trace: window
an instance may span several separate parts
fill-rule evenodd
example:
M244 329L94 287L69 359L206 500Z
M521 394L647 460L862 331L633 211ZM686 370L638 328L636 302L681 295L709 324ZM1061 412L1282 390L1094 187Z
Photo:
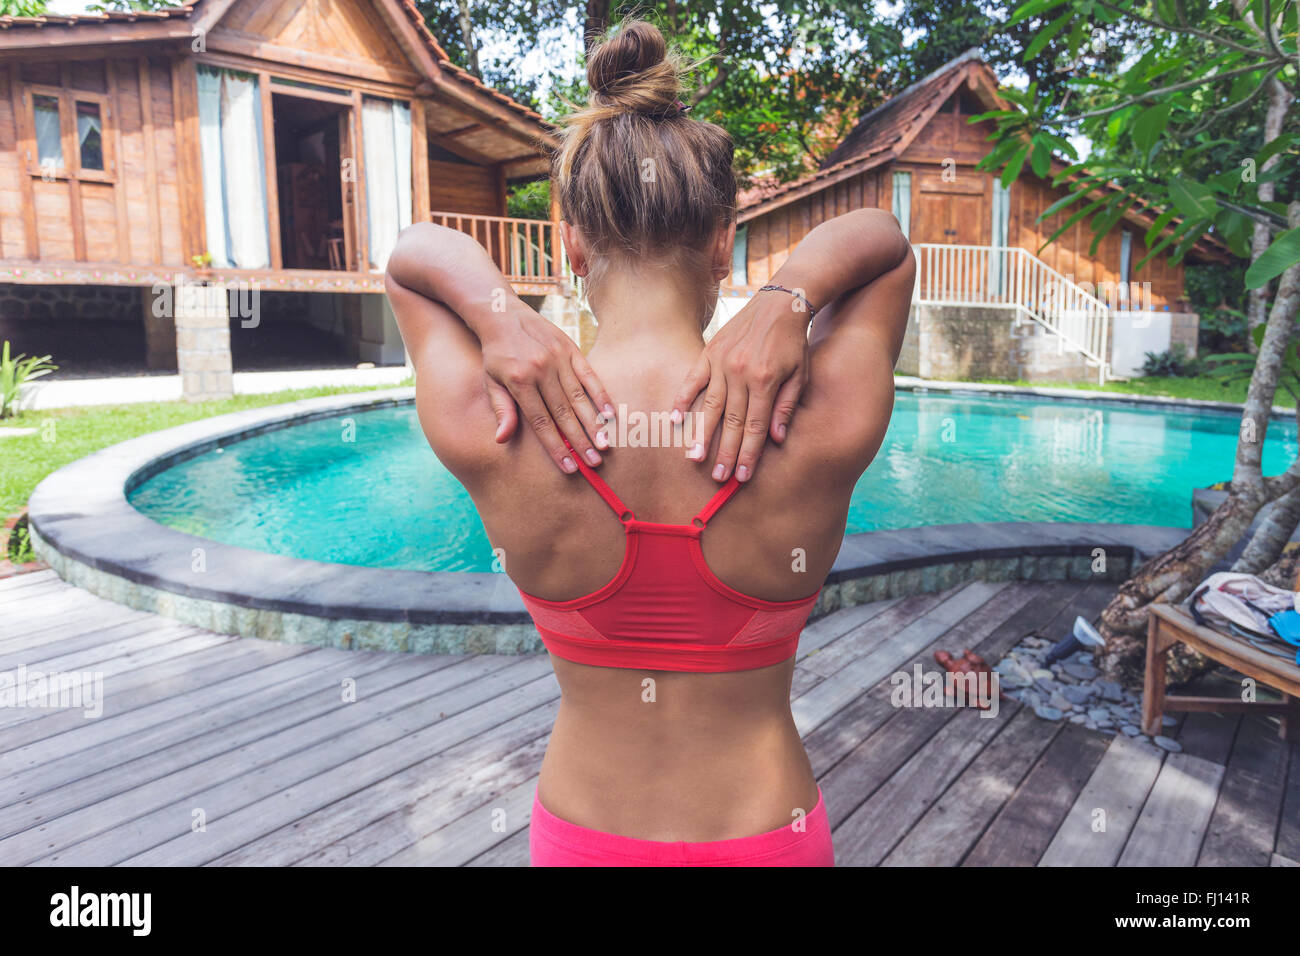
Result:
M64 164L62 146L59 101L56 97L44 95L33 95L33 104L38 161L38 165L44 169L62 170Z
M904 235L910 239L911 180L911 172L894 172L893 178L892 211L899 223Z
M35 155L28 154L29 173L44 178L72 178L105 181L112 179L113 166L109 131L106 126L108 116L107 99L101 95L52 87L34 87L30 91L32 131L35 142ZM65 146L72 151L72 155L65 154Z
M739 286L748 285L747 264L747 225L737 227L733 249L731 284Z
M97 103L78 100L76 104L77 135L80 169L85 170L104 171L104 163L101 113Z

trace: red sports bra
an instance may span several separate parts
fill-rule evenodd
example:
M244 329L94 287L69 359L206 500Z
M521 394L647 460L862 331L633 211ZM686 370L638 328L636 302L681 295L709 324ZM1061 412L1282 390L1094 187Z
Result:
M795 653L802 629L820 592L795 601L769 601L745 595L720 581L707 566L700 544L701 534L714 514L730 499L740 485L733 476L686 526L638 521L607 484L575 454L580 471L625 525L626 543L622 565L612 580L591 594L566 601L548 601L519 591L549 652L568 661L595 666L689 672L730 672L765 667L784 661Z

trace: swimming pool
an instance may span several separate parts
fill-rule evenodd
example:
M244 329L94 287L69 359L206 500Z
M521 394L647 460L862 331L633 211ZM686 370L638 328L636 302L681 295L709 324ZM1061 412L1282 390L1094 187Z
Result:
M1189 526L1191 490L1230 477L1240 418L1231 413L1077 400L899 392L886 443L853 495L847 533L977 521L1082 521ZM167 468L134 488L128 499L143 514L178 530L259 551L335 563L430 571L492 571L492 551L468 494L431 454L411 404L322 418L246 438ZM1264 456L1265 474L1282 471L1298 452L1294 422L1271 422Z

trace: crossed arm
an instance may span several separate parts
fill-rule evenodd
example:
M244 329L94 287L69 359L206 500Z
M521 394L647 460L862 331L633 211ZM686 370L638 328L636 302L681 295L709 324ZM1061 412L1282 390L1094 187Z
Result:
M441 397L458 398L477 387L485 390L497 421L496 442L506 442L517 429L520 413L563 472L577 471L564 439L593 466L601 462L599 450L609 446L601 427L613 416L613 402L580 351L563 332L522 302L481 245L468 235L427 222L404 229L388 262L385 285L418 375L434 383ZM723 482L734 472L742 482L752 477L765 440L783 441L809 376L809 314L800 300L781 292L759 292L710 342L674 401L674 411L684 415L703 392L701 441L688 450L688 456L701 461L717 427L722 429L712 476ZM823 366L831 376L879 373L881 362L854 362L862 347L887 355L891 369L901 344L915 271L911 251L891 214L878 210L858 210L820 224L805 237L770 281L797 291L820 312L813 342L846 354Z

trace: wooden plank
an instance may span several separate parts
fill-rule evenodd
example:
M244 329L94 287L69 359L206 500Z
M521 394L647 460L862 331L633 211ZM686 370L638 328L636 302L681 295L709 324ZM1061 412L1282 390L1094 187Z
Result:
M353 90L353 106L349 113L351 120L350 141L354 162L353 166L355 173L354 193L355 197L356 260L349 263L348 271L370 272L371 267L369 250L368 227L368 210L366 194L366 182L362 114L363 96L360 90Z
M61 113L64 120L62 135L65 165L68 175L69 209L75 261L87 261L84 213L81 190L79 145L76 132L75 102L72 93L71 65L65 60L60 63L60 77L63 88Z
M324 698L338 696L343 678L359 678L395 663L390 655L368 655L362 660L335 655L295 656L208 686L109 718L84 722L81 728L44 739L6 753L2 764L16 795L28 796L111 771L125 763L200 737L186 758L199 759L204 747L226 747L218 731L287 706L309 712L312 695ZM429 671L437 670L440 658L431 657Z
M1167 757L1118 862L1118 866L1174 866L1189 867L1194 865L1210 821L1224 774L1224 766L1186 753L1174 753Z
M1074 867L1113 866L1119 858L1162 765L1164 753L1153 745L1118 734L1111 741L1105 753L1053 836L1037 865Z
M910 598L895 598L848 607L820 617L804 628L799 641L797 659L803 660L823 647L869 621L879 617L902 602L921 599L915 606L917 609L902 622L906 623L931 606L929 595L917 595Z
M50 670L48 662L76 652L92 652L125 639L133 639L137 641L173 639L194 632L178 622L165 622L136 613L123 619L87 625L84 610L80 624L74 628L61 628L50 633L50 638L30 646L17 648L0 647L0 671L25 666L30 669Z
M257 75L261 102L264 162L264 176L271 269L278 270L283 267L281 230L274 128L274 113L271 87L269 74L263 71Z
M274 721L264 714L214 733L215 753L204 750L204 738L194 739L44 795L40 801L0 810L0 858L13 861L59 863L64 851L76 846L70 857L87 866L90 860L121 861L163 843L169 835L189 835L190 808L198 807L225 817L248 802L287 786L287 778L304 779L313 773L433 723L441 727L439 712L453 714L485 691L471 678L487 674L486 686L502 684L500 664L484 656L412 679L405 667L387 667L369 675L354 703L343 702L337 688L330 687L315 703L319 708L304 720L302 705L282 709ZM240 836L235 830L227 830L226 839ZM196 762L191 757L195 752L207 755Z
M471 867L526 867L530 865L529 830L525 828L465 864Z
M1066 725L1057 736L964 860L962 866L1025 866L1037 863L1104 753L1109 741L1102 735L1087 731L1076 725Z
M806 734L847 704L865 689L874 685L895 670L900 660L904 660L995 596L1006 584L975 581L963 587L933 611L884 641L880 645L827 678L792 704L792 711L801 735Z
M218 682L263 668L286 656L308 656L320 653L322 649L266 642L263 648L241 641L219 645L177 658L149 665L114 679L104 702L104 717L111 717ZM0 751L12 750L79 728L86 723L80 711L64 710L50 713L40 719L0 729Z
M170 61L170 75L173 106L173 126L177 161L176 166L177 186L180 197L179 210L181 214L182 262L188 266L194 257L206 251L203 198L203 180L200 166L200 146L196 63L192 56L173 56Z
M1277 823L1281 811L1286 779L1287 749L1270 722L1257 718L1245 718L1240 723L1205 840L1196 862L1196 866L1268 866L1273 853ZM1180 739L1185 742L1186 730Z
M158 167L152 97L152 80L148 56L141 56L137 62L137 67L143 140L145 173L147 191L146 198L149 248L152 262L162 264L163 258L160 218L160 199L158 189ZM178 171L185 161L179 153L183 140L177 140Z
M800 641L800 669L812 671L822 677L832 676L843 666L861 657L879 645L881 635L893 636L931 612L947 598L955 594L956 588L941 592L913 595L899 599L886 611L872 613L873 605L863 606L865 610L850 609L828 616L826 627L819 627L820 621L807 628Z
M429 165L427 133L426 101L418 96L410 100L412 143L412 222L429 221L431 211ZM504 203L499 214L505 215Z
M546 660L536 658L504 669L481 682L453 689L417 706L390 712L386 720L354 728L347 736L328 740L274 762L264 774L241 776L193 798L222 806L225 825L203 842L193 840L187 825L174 825L177 804L157 810L143 821L133 821L125 840L121 832L106 834L91 859L119 856L127 847L144 845L150 848L121 859L131 865L194 865L207 862L408 767L419 755L440 753L557 697L557 687ZM542 674L521 684L526 674ZM173 838L159 844L170 833Z
M832 820L837 864L859 866L876 865L882 861L933 803L938 799L995 735L1002 731L1019 706L1012 704L994 718L985 718L975 709L938 708L903 712L900 717L918 713L944 715L950 718L873 793L837 825L833 822L856 797L855 793L842 791L842 776L832 772L823 786L823 794Z
M395 799L405 801L386 815L299 861L299 865L336 865L346 860L349 865L461 865L489 848L506 834L527 826L538 773L560 702L554 697L541 706L517 716L491 730L421 762L423 772L419 778L410 776L413 766L398 776L405 782ZM353 812L361 811L360 819L373 819L373 813L359 800L376 787L349 797ZM395 801L391 795L381 803L391 807ZM391 792L389 779L378 785ZM504 830L493 829L494 821L504 826Z
M34 118L29 116L30 98L24 94L21 76L21 64L12 61L9 65L9 77L10 97L15 123L17 142L19 184L21 197L20 212L27 258L34 260L40 259L40 248L37 229L35 198L31 172L37 153L34 130Z
M401 816L417 833L435 824L438 828L379 863L384 866L436 866L465 865L498 842L501 833L527 829L537 785L536 768L540 765L549 737L548 733L531 742L529 746L510 752L507 761L498 761L481 770L468 789L467 801L481 802L483 793L506 786L519 775L524 779L493 800L456 819L447 819L455 812L446 796L438 800L427 797L413 805ZM388 845L386 841L370 840L377 834L369 827L364 840L367 847L374 846L379 853ZM399 842L409 839L408 831L397 830ZM388 819L396 822L395 814Z
M6 594L36 584L47 584L59 580L57 573L47 568L39 570L17 574L0 579L0 600L3 600Z
M1278 823L1275 852L1291 859L1300 860L1300 743L1291 740L1287 747L1288 764L1286 774L1286 785L1283 797L1282 811Z
M955 866L959 863L1060 730L1061 724L1038 719L1029 708L1020 707L1005 727L921 818L881 863L885 866Z
M123 147L121 98L119 92L118 67L120 61L114 59L105 61L105 66L111 115L105 119L111 123L114 155L110 171L115 180L113 187L115 210L117 262L128 264L131 260L127 199L126 190L125 155Z

